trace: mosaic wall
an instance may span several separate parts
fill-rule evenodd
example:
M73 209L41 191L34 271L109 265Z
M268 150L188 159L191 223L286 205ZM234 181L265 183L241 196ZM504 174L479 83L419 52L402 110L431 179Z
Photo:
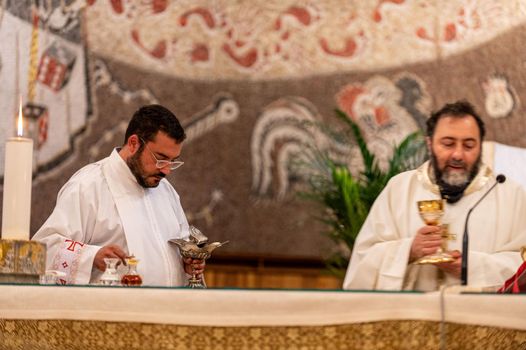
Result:
M466 98L477 106L488 126L488 139L526 148L525 130L526 64L526 0L491 1L487 0L394 0L356 1L259 0L249 1L219 0L112 0L40 1L37 8L31 0L0 0L0 110L4 115L0 122L0 176L3 172L4 141L14 133L14 120L19 94L35 114L28 124L36 145L32 213L32 231L38 229L53 208L58 190L78 168L105 156L123 142L124 130L133 111L143 104L160 103L175 111L189 134L183 150L185 165L168 178L179 192L190 221L215 240L230 240L223 253L309 257L322 257L333 247L321 233L324 227L314 218L323 213L317 207L296 197L301 176L290 167L308 144L331 150L354 169L360 167L356 148L341 144L309 125L317 123L338 127L333 108L340 108L361 126L370 147L384 162L394 143L423 126L430 111L449 101Z

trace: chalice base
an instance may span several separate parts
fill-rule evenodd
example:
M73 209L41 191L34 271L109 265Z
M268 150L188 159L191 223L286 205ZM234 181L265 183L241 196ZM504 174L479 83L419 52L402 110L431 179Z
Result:
M188 283L187 287L194 289L206 289L206 287L203 282L202 279L202 278L195 276L191 276L188 281Z
M413 263L413 264L417 265L432 264L443 263L452 262L455 260L451 255L447 253L441 252L442 253L437 253L425 256L420 258Z

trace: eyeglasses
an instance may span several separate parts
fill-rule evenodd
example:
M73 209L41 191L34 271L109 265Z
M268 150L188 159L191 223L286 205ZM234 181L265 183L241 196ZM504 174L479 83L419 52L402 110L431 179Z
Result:
M159 169L166 168L164 167L168 166L170 170L174 170L178 168L184 164L184 162L182 161L177 161L159 160L155 155L149 148L146 143L143 139L139 137L139 139L140 139L151 154L154 159L155 159L156 163L156 167Z

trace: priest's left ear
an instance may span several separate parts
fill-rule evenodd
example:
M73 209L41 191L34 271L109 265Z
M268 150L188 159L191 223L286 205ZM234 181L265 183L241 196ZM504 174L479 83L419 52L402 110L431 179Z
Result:
M432 153L432 141L431 137L427 136L425 137L427 149L429 155L433 154Z
M134 134L128 138L127 145L131 154L135 154L139 149L141 145L141 140L140 140L138 135Z

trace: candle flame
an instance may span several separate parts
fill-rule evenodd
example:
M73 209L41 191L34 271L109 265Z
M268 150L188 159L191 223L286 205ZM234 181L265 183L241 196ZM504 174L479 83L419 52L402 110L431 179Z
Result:
M24 136L23 135L23 122L22 103L22 98L20 97L19 109L17 125L17 135L20 137Z

